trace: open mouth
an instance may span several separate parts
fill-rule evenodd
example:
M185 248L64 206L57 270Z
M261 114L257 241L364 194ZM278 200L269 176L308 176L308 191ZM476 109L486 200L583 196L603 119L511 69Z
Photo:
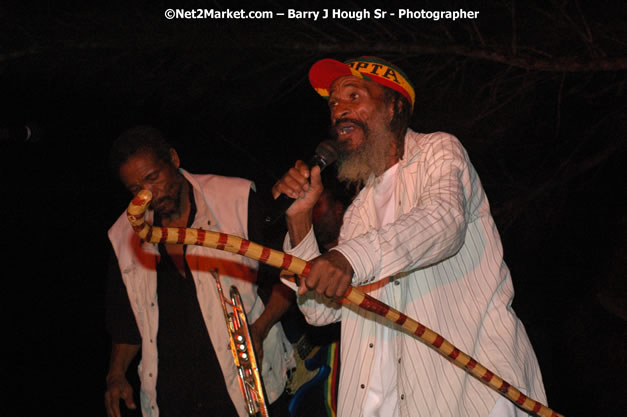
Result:
M339 136L344 135L346 135L352 132L355 128L355 126L350 125L348 126L344 126L337 129L338 134Z
M335 126L335 132L338 138L344 137L352 133L356 129L362 127L354 121L340 120Z

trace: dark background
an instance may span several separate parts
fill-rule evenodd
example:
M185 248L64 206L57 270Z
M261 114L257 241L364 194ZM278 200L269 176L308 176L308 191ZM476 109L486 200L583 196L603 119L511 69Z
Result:
M104 293L108 246L105 232L130 201L128 196L106 169L109 144L124 129L139 122L161 127L175 143L187 170L253 178L263 194L297 158L309 158L318 142L327 137L328 116L325 104L308 85L307 70L318 59L376 55L398 64L416 84L417 99L411 127L422 132L444 130L457 135L468 150L487 190L516 288L515 309L527 328L542 368L550 406L565 415L623 415L627 381L625 247L625 169L627 37L624 1L595 2L571 1L524 2L496 1L477 2L389 2L376 6L345 2L342 9L479 10L479 19L454 21L335 19L317 22L276 17L270 20L166 20L163 14L167 7L261 10L321 10L321 2L154 2L142 5L102 6L68 2L0 4L0 124L3 292L1 306L5 350L2 369L4 398L1 415L101 416L110 341L104 329ZM39 140L25 142L9 131L27 124L37 130Z

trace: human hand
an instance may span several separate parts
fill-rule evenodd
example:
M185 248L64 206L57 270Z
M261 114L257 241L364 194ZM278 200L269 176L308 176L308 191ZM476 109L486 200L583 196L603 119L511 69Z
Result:
M298 292L299 295L303 295L309 290L313 290L328 297L343 297L352 281L353 271L352 267L346 258L338 251L332 250L316 258L312 262L312 267L308 276L300 281Z
M263 360L263 341L266 336L268 331L263 324L262 325L259 320L249 326L249 329L253 344L257 362L257 366L261 369L261 367Z
M289 197L295 199L294 203L290 206L286 212L288 216L295 214L306 212L310 212L313 208L323 190L320 174L320 168L315 165L311 171L305 162L299 160L283 177L276 182L272 189L272 194L275 199L284 194Z
M107 376L107 389L105 393L105 404L107 415L109 417L120 417L120 405L119 407L120 400L124 400L126 407L130 409L136 409L136 405L133 398L133 391L132 387L124 375Z

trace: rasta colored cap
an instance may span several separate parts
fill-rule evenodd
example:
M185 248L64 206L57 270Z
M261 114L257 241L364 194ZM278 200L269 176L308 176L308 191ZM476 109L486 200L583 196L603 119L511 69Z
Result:
M328 100L329 94L329 89L332 83L337 79L343 76L353 75L353 76L375 82L398 92L408 99L413 110L415 99L415 92L413 86L406 75L396 66L386 61L376 57L367 56L363 56L358 58L348 60L343 63L333 59L323 59L315 63L311 68L309 72L309 79L311 84L318 94Z

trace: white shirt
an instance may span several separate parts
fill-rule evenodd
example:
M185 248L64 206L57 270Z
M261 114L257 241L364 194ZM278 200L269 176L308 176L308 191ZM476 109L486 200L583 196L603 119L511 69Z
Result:
M390 327L384 325L376 327L376 338L379 342L374 353L373 369L381 377L371 379L366 395L364 406L364 417L399 417L399 411L397 401L396 371L395 354L396 346L394 332ZM375 180L373 194L377 225L377 229L394 221L395 207L395 194L396 176L398 169L398 164L394 164Z
M238 287L249 322L253 323L263 312L264 306L257 293L256 278L257 261L228 252L190 244L186 253L186 259L196 286L196 293L202 315L224 377L224 382L236 409L241 417L248 415L229 343L228 333L214 278L210 271L219 270L225 295L232 284ZM158 376L158 357L157 340L159 316L156 273L156 258L158 251L156 245L141 241L133 231L124 211L109 231L109 237L115 251L134 315L142 338L141 349L141 360L138 371L141 383L140 398L143 417L160 417L156 392ZM192 175L181 169L182 174L193 187L197 211L192 227L247 237L248 194L252 183L246 180L212 175ZM283 392L287 380L286 371L295 366L292 347L285 335L280 323L276 323L270 330L263 344L264 355L262 368L264 383L269 403L275 401ZM207 378L216 378L208 374Z
M396 176L394 222L378 228L373 196L373 181L369 182L346 212L337 249L347 258L354 270L353 285L429 327L510 383L540 402L546 401L540 370L535 355L523 326L511 308L513 287L509 271L503 260L502 246L481 183L464 149L456 138L446 133L421 134L408 130L405 140L405 151ZM422 343L374 314L351 305L333 306L311 291L297 301L310 324L322 325L341 320L341 362L338 410L339 417L363 416L369 384L388 373L375 367L376 350L381 346L381 337L377 330L382 326L390 328L395 340L396 403L401 417L464 416L486 417L494 406L499 395ZM287 253L310 260L320 254L311 231L293 250L286 238Z

